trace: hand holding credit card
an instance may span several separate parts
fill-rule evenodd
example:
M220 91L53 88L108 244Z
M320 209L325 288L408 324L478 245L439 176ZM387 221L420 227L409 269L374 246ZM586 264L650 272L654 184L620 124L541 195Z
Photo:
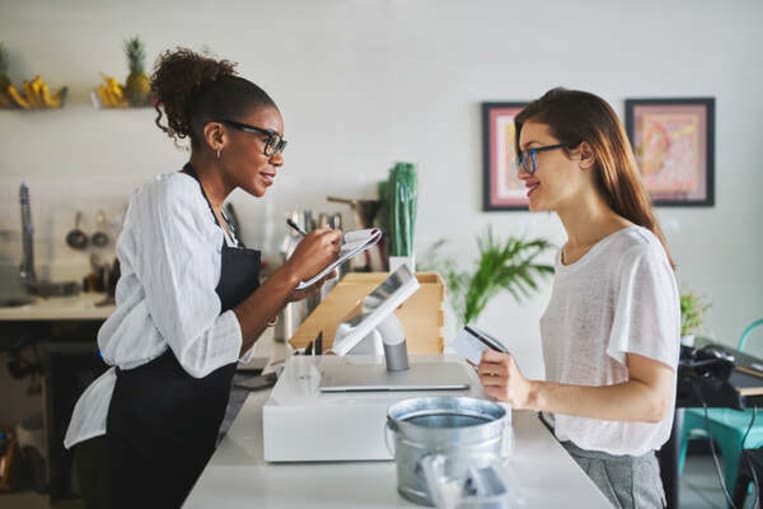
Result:
M471 325L466 325L453 341L453 348L467 360L474 365L478 365L481 361L482 351L486 349L491 349L498 352L506 353L510 353L508 349L497 339Z

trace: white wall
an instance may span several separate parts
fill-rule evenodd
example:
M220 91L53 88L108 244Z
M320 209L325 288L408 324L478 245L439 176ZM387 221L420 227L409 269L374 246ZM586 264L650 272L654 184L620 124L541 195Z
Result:
M63 111L26 113L0 112L0 230L18 228L17 186L23 177L32 184L39 264L48 265L54 277L87 269L87 256L66 249L63 239L78 206L91 218L99 207L116 213L134 187L157 173L176 170L186 158L153 124L153 111L95 111L86 96L100 79L99 73L127 75L121 41L134 33L144 38L151 61L163 49L180 45L211 48L218 55L240 62L240 72L270 91L284 114L289 145L286 168L264 201L236 193L234 200L245 226L245 239L264 248L271 257L284 230L283 213L297 206L329 211L342 207L324 202L324 195L369 196L395 160L410 160L419 163L420 197L416 244L420 252L440 237L450 239L450 254L471 261L476 253L474 238L490 223L501 234L545 235L561 245L564 235L557 218L545 214L480 212L482 187L480 101L528 100L557 85L586 89L605 97L621 114L626 97L714 96L717 100L716 145L716 204L715 208L658 210L679 267L681 283L708 296L714 304L706 327L722 341L733 344L745 323L763 315L763 238L761 234L763 174L760 161L763 72L761 63L763 4L757 0L667 2L663 0L565 2L376 0L181 2L79 0L65 1L4 0L0 13L0 32L12 58L11 76L16 83L39 73L53 85L68 84L71 96ZM542 295L519 307L505 294L491 303L480 324L509 341L529 374L541 374L537 321L548 297L548 285ZM15 234L4 234L12 246L18 244Z

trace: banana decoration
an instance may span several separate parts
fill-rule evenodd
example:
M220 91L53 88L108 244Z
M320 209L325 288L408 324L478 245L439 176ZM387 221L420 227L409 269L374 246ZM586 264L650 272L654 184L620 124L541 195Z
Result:
M34 79L25 81L20 89L11 84L5 92L11 106L27 110L32 109L55 109L62 107L67 90L65 86L52 93L46 82L39 76L35 76Z
M10 98L13 103L18 107L24 109L29 109L33 106L25 99L20 91L16 89L14 85L9 85L7 90L7 94Z
M128 107L128 102L126 97L124 88L114 77L108 76L104 76L104 82L98 86L97 95L102 108L124 108Z
M24 81L23 86L23 92L31 108L39 108L38 99L30 81Z
M51 93L48 86L43 81L40 85L40 96L45 107L50 108L60 108L63 103L63 97L66 91L66 87L61 89L55 93Z

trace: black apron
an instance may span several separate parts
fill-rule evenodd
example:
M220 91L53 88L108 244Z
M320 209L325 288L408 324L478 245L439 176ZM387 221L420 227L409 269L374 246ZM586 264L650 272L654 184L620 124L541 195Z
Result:
M194 378L183 369L169 347L163 355L146 364L130 370L116 369L117 379L108 413L106 433L110 497L114 508L142 508L149 507L176 508L181 506L214 451L219 430L229 398L231 382L236 366L235 362L219 368L203 378ZM220 280L215 290L221 300L222 312L232 309L252 293L259 286L260 252L242 247L228 247L223 240ZM188 163L182 171L199 180L193 168Z

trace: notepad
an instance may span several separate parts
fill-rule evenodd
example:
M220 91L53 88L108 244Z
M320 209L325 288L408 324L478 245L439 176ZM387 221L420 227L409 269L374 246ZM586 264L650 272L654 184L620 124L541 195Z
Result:
M372 228L370 229L355 230L347 232L343 236L343 243L336 259L330 264L317 274L308 280L300 282L295 289L301 290L309 287L319 281L330 273L340 265L351 258L363 252L377 244L382 236L382 231L378 228Z

